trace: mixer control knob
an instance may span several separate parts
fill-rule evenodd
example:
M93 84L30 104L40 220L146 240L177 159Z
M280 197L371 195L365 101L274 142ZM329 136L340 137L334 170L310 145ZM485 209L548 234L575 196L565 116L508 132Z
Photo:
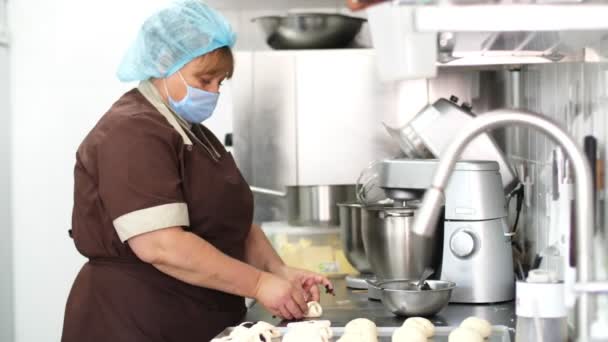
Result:
M450 243L450 248L453 254L458 257L463 258L469 256L474 252L475 248L475 239L471 233L462 230L455 233L451 236Z

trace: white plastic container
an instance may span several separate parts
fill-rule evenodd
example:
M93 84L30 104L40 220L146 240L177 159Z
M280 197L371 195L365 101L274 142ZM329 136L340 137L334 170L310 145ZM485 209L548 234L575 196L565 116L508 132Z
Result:
M516 342L568 342L567 312L564 300L564 283L558 280L555 272L540 270L531 270L526 282L518 281L516 284L516 313L517 317L516 336Z
M432 78L436 76L437 44L437 34L432 32L418 32L415 28L415 7L395 4L389 2L369 7L367 11L373 45L378 55L378 66L381 80L390 81L408 79Z

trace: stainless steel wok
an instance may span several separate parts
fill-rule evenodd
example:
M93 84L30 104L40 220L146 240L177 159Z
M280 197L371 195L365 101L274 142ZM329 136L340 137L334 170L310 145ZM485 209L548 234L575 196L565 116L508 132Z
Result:
M253 19L253 21L258 23L265 34L268 45L274 49L323 49L342 48L349 47L353 41L355 37L360 31L365 19L337 14L305 13L295 13L284 16L264 16Z

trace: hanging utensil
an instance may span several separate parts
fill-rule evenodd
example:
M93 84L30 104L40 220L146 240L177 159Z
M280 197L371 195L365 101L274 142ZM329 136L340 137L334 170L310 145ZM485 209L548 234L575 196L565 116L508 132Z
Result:
M584 151L589 163L592 175L593 185L593 195L594 213L598 212L597 211L597 173L596 169L597 159L597 140L593 135L589 135L584 137ZM596 234L598 233L599 229L598 225L594 224Z

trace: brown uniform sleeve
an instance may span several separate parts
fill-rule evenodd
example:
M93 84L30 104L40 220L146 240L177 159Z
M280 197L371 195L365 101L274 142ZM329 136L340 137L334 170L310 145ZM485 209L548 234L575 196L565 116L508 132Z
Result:
M173 129L150 115L139 114L125 119L108 133L98 146L99 191L102 202L110 216L121 241L125 241L134 236L164 228L189 225L188 208L183 195L181 185L179 154L180 148L179 137Z

